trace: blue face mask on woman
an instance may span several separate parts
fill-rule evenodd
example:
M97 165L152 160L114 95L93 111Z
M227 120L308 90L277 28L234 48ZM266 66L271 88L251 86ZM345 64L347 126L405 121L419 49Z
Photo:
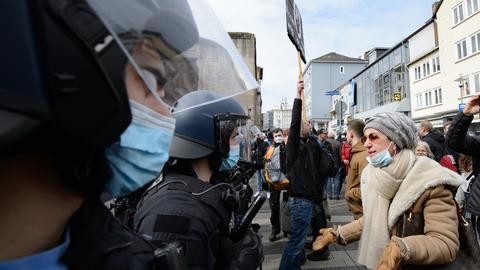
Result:
M391 142L388 147L384 150L371 157L367 157L367 161L372 165L375 167L377 167L381 168L389 165L393 160L393 158L388 151L393 142Z
M229 154L227 158L222 160L222 164L220 168L220 171L225 171L233 169L238 162L238 161L240 157L240 147L237 143L236 145L230 145L230 149Z
M113 144L106 150L106 156L113 174L111 179L106 185L107 191L114 197L120 197L132 192L158 177L169 157L169 149L173 138L175 125L175 119L161 115L134 101L130 101L132 114L132 122L120 137L120 141Z

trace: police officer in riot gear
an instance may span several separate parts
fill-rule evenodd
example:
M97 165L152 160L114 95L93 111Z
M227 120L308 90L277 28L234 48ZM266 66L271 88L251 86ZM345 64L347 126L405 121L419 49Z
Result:
M208 73L202 71L202 65L213 59L202 59L202 50L214 51L220 47L222 56L214 59L220 65L235 62L224 67L237 74L238 87L229 88L232 92L222 91L221 96L226 96L255 86L254 79L246 72L225 32L217 27L218 32L201 31L197 22L202 16L213 17L205 1L168 0L138 1L123 0L113 1L89 0L23 0L1 2L0 8L3 37L7 40L0 45L2 64L0 71L0 232L0 268L15 269L149 269L157 266L153 246L118 223L98 198L101 192L106 191L113 197L125 195L157 177L167 160L175 123L170 112L172 105L185 94L198 90L201 83L208 80ZM204 40L208 40L216 46L206 46Z
M249 230L236 245L228 236L232 210L226 203L225 196L232 193L232 187L228 185L227 172L235 168L239 160L249 160L251 148L249 144L251 138L245 113L239 103L232 98L207 103L209 100L215 100L217 95L208 91L196 91L181 98L172 112L177 124L170 154L171 160L164 172L164 179L148 191L139 204L134 220L134 229L157 246L177 241L183 249L188 269L256 269L260 264L263 255L260 238ZM190 107L199 101L207 104L184 110L184 106Z

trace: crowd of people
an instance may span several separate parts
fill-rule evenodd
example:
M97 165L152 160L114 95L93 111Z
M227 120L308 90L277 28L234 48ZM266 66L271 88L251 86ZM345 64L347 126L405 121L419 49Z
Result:
M289 180L289 184L280 186L269 178L262 187L274 195L270 196L272 232L269 241L276 241L282 229L285 237L289 238L282 257L280 269L299 269L307 260L329 260L328 244L334 242L344 245L360 239L358 263L370 269L407 269L432 265L440 269L455 267L470 269L479 265L472 250L465 259L465 241L477 241L477 239L464 239L459 227L459 222L470 222L477 212L479 194L474 192L471 187L475 180L476 162L479 139L468 135L467 131L473 115L479 112L479 96L474 96L462 112L458 113L454 120L445 122L442 133L425 120L417 127L409 117L401 113L379 113L365 121L356 119L348 123L346 133L335 140L333 134L322 128L317 131L308 122L301 119L301 93L304 82L299 82L293 108L291 128L287 130L274 129L274 137L283 136L283 132L289 132L288 140L274 141L271 148L281 147L279 162L284 178ZM327 228L329 213L327 199L334 200L341 197L346 201L354 221L346 225ZM279 194L288 200L288 206L279 211ZM290 223L280 228L279 215ZM312 246L306 239L309 231L315 241ZM335 169L333 173L324 168L323 163ZM305 250L312 248L313 252L305 256ZM271 157L267 155L264 162L271 162ZM268 174L269 168L265 167L264 175ZM472 233L466 237L477 238Z

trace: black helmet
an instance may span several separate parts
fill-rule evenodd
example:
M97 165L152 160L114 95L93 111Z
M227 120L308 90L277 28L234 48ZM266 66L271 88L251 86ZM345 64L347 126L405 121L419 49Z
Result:
M250 131L248 117L239 103L232 97L223 99L219 99L218 94L208 91L196 91L186 95L179 99L173 111L173 116L176 121L175 133L170 151L170 156L183 159L196 159L208 156L214 153L218 153L222 157L226 157L229 153L229 147L231 143L238 143L241 149L240 154L240 158L248 161L250 158L250 149L249 145L252 134ZM199 103L204 105L194 106Z

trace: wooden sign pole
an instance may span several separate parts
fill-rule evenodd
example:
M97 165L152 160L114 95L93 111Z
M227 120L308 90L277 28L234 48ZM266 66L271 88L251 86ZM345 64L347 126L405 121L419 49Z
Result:
M298 80L301 81L303 80L302 68L302 64L301 53L298 51L297 50L299 73ZM301 94L302 106L302 117L304 121L307 121L305 106L304 99L304 92L303 90Z

